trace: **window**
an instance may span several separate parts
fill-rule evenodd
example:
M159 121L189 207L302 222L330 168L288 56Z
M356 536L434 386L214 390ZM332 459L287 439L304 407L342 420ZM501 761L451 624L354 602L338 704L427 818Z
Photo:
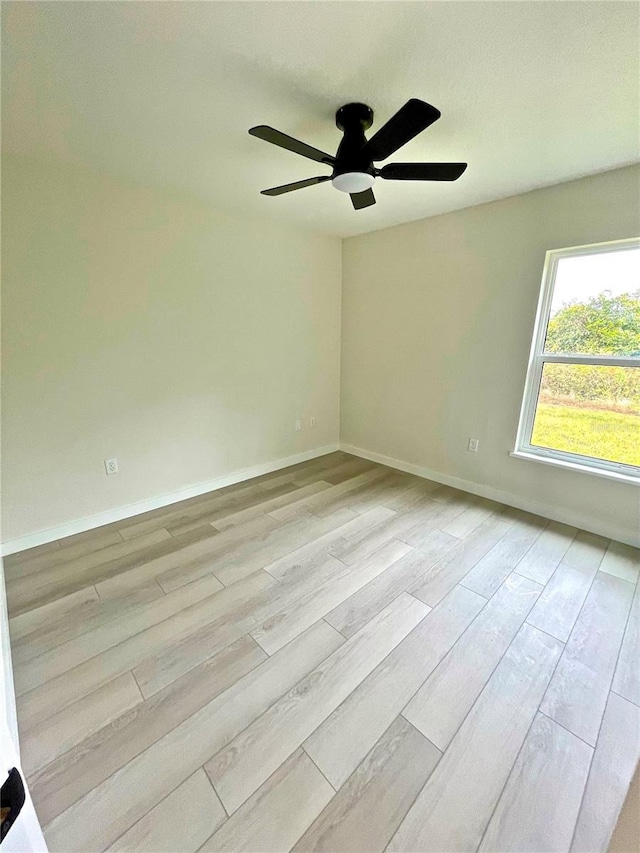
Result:
M547 252L537 316L514 455L629 481L640 482L640 240L634 239Z

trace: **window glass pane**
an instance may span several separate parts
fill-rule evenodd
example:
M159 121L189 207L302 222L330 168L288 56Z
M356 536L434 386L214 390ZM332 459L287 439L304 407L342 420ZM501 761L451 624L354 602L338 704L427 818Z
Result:
M640 367L608 367L549 363L543 365L543 372L531 441L532 445L558 450L628 465L640 466Z
M550 317L545 344L545 353L577 353L595 355L640 356L640 248L561 258L558 261Z

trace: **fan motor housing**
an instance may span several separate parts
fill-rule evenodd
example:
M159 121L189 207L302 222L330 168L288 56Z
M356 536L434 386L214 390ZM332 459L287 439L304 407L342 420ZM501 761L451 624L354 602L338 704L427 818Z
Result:
M361 172L373 175L377 174L371 161L362 154L366 141L365 132L371 127L374 117L374 112L369 106L361 103L350 103L341 107L336 113L336 125L343 133L343 138L338 148L332 178L349 172Z

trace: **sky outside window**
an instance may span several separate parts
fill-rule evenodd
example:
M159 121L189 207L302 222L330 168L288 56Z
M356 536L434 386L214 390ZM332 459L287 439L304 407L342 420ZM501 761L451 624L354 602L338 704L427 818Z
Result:
M608 290L613 297L625 293L633 293L640 290L640 247L597 254L590 254L560 258L557 267L551 311L552 317L566 305L577 302L586 303L590 299Z

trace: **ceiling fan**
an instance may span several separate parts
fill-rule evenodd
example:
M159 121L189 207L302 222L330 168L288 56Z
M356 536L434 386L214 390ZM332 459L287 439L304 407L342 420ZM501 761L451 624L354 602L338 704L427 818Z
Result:
M336 125L344 133L336 154L332 156L266 125L259 125L248 130L251 135L333 168L332 174L314 177L261 191L263 195L274 196L331 180L335 188L350 195L353 207L357 210L377 203L372 189L376 177L388 180L451 181L459 178L467 168L467 163L391 163L379 169L372 164L387 158L438 119L441 115L440 111L426 102L414 98L410 100L367 141L364 133L372 126L374 114L369 106L359 103L348 103L336 111Z

